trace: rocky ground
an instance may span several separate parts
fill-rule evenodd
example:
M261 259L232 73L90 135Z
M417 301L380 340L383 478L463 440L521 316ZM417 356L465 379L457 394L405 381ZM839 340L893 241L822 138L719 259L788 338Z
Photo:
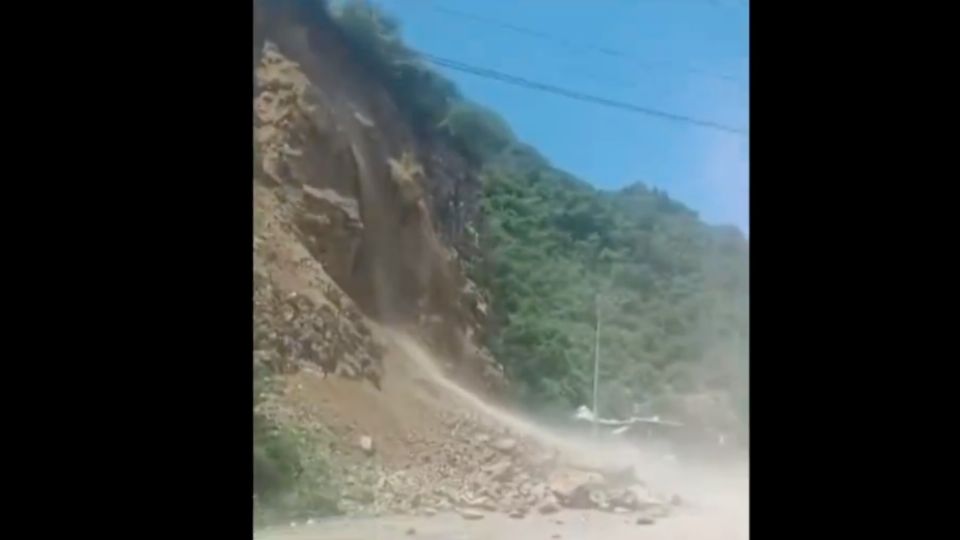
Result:
M665 517L684 503L678 496L654 492L630 470L593 470L572 466L563 460L560 451L524 434L517 433L465 405L411 367L398 361L394 350L386 355L394 368L378 390L370 380L354 377L352 371L325 371L306 357L283 378L282 391L266 398L260 410L283 424L333 435L329 448L322 448L332 468L331 480L339 486L338 511L351 516L409 515L426 517L454 512L465 520L479 520L492 513L523 520L532 515L551 515L566 509L591 509L652 522ZM279 335L274 342L282 345L284 336ZM296 333L296 323L288 326Z
M372 461L350 467L347 483L359 487L360 497L349 490L345 496L343 510L357 514L411 514L430 515L437 512L456 511L466 519L481 519L484 512L498 512L520 519L531 513L554 514L562 508L595 509L616 513L641 513L651 520L669 515L671 506L680 504L679 498L658 497L627 471L614 475L565 467L557 464L557 455L529 441L480 423L469 413L445 414L444 424L449 430L449 437L444 440L411 434L407 438L406 452L415 457L406 468L390 471Z
M271 284L267 274L258 270L255 275L254 361L262 363L277 373L295 372L305 365L314 365L324 374L332 374L351 379L363 377L378 385L382 372L383 347L374 339L360 312L341 294L337 294L335 287L329 283L325 294L319 301L316 294L292 291L288 292Z

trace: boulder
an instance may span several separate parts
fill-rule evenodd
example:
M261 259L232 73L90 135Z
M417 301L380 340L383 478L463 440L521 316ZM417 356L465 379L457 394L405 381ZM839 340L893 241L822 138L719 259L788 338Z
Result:
M603 486L604 480L602 476L596 473L576 470L559 470L552 473L548 480L549 489L563 506L571 508L590 508L596 504L591 498L591 491Z
M494 481L501 482L508 481L512 475L512 463L508 460L502 460L490 465L484 466L482 470Z
M374 446L372 437L365 435L360 437L359 445L363 452L369 456L374 453Z
M592 507L602 510L606 510L610 508L610 504L608 500L607 493L601 489L590 489L588 492L588 499Z
M498 439L492 443L492 447L501 452L507 453L511 452L515 450L517 446L517 440L507 437Z
M547 515L552 514L558 512L560 508L555 498L551 497L547 497L541 504L538 509L539 513Z
M484 514L478 511L469 508L459 509L460 516L468 520L477 520L482 519L486 516Z
M616 507L620 507L630 509L635 509L638 505L638 498L635 492L629 489L614 490L610 494L610 503Z

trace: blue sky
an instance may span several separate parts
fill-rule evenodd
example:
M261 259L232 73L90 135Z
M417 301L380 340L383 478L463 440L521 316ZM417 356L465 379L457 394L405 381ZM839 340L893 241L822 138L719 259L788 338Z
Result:
M747 129L749 122L748 93L749 49L747 4L745 0L373 0L400 21L405 43L425 52L549 84L620 101ZM536 147L556 165L601 188L613 190L638 180L665 190L673 197L697 211L710 224L733 224L748 233L748 138L691 125L572 100L438 67L467 97L502 114L520 138ZM549 34L559 40L533 36L450 14L445 8ZM628 57L616 57L596 51L597 47L619 51Z

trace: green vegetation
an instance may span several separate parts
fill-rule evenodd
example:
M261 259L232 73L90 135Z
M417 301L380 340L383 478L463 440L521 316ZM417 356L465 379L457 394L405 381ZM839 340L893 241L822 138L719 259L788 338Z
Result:
M605 414L628 415L634 403L649 402L664 393L684 393L715 389L745 392L746 350L739 348L748 342L747 243L738 232L706 227L693 213L658 191L636 184L617 193L599 192L541 164L519 149L521 159L503 158L487 168L485 184L485 208L488 224L484 240L489 263L473 277L493 294L495 314L500 327L489 344L495 356L505 364L512 380L519 381L526 401L535 406L552 402L569 410L570 405L590 403L597 308L601 315L601 382Z
M517 142L507 123L492 111L463 99L455 85L434 70L414 51L405 46L400 38L398 23L391 17L361 1L335 2L333 9L334 18L343 35L357 54L358 61L367 67L391 93L412 126L421 133L446 137L462 154L478 166Z
M254 507L255 525L262 525L294 517L314 517L326 514L336 514L338 495L330 476L328 464L322 450L327 447L315 436L276 424L256 409L265 394L271 391L269 370L258 364L254 364Z
M362 2L338 2L334 9L334 17L344 36L349 42L357 57L386 87L403 107L411 124L422 132L434 129L443 122L452 103L461 99L453 84L426 66L416 53L407 48L400 40L397 21Z
M671 394L718 390L729 393L744 419L747 405L748 313L748 241L734 228L707 226L691 211L662 192L637 183L616 193L600 191L554 168L534 150L516 140L506 122L493 113L464 99L453 85L403 44L395 21L362 2L340 2L333 17L360 58L382 80L416 129L445 138L482 171L485 188L483 208L486 225L480 235L485 256L469 265L472 279L492 294L495 326L487 344L505 368L519 395L531 408L569 412L573 406L591 402L596 297L600 299L602 364L601 374L602 414L629 414L635 404L652 402Z

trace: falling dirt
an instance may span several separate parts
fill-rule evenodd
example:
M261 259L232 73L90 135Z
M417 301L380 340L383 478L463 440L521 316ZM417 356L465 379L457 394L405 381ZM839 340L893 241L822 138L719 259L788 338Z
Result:
M591 468L622 468L636 464L636 455L639 451L626 445L611 443L601 445L572 435L565 435L546 428L529 419L486 402L445 375L439 368L439 362L422 346L415 340L400 332L385 330L392 344L421 369L437 384L460 399L479 413L519 434L536 439L540 444L560 450L563 456L573 464Z
M474 410L517 433L534 439L544 446L551 447L561 452L561 456L569 465L601 470L621 470L627 467L633 467L640 477L649 479L650 475L669 477L670 471L679 469L680 465L665 459L661 453L614 439L597 440L569 430L565 432L555 427L547 427L528 417L488 403L444 374L439 367L440 363L429 351L414 339L401 332L383 329L383 333L389 342L436 384L460 399ZM727 460L721 465L725 469L746 474L746 457L742 456L732 464ZM706 463L685 465L701 469L710 469Z

